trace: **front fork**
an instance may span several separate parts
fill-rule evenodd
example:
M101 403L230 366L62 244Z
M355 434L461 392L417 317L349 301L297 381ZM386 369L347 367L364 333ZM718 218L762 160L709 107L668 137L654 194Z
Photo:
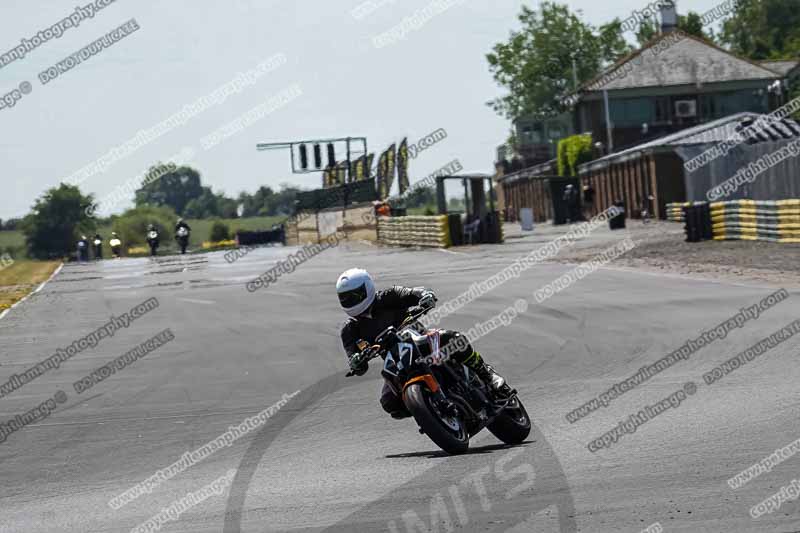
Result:
M431 395L431 400L434 405L444 413L451 416L461 416L461 414L456 406L451 400L447 398L435 377L430 373L426 373L411 378L406 381L402 388L402 398L405 403L406 388L415 383L424 383L425 387Z

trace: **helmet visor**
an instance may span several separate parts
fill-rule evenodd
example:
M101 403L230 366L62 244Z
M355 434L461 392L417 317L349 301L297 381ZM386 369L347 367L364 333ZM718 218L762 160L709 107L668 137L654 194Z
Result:
M361 286L346 292L341 292L338 294L340 303L343 308L351 308L364 301L367 297L367 292L366 285L362 284Z

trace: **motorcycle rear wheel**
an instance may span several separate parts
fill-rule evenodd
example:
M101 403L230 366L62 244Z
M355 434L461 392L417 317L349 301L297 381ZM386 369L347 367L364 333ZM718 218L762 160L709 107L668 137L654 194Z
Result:
M431 403L431 393L419 383L414 383L407 388L404 396L406 405L421 429L432 441L444 451L450 454L460 454L466 452L469 447L469 435L462 421L456 417L443 417Z

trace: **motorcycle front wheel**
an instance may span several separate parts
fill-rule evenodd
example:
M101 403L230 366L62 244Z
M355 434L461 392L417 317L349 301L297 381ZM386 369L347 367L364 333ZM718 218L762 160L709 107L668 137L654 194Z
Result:
M497 438L507 444L518 444L523 442L528 436L531 430L531 422L523 403L516 397L487 427Z
M422 431L436 444L443 450L450 454L460 454L466 452L469 447L469 435L463 423L459 417L444 413L434 406L430 392L419 383L414 383L407 388L404 395L405 403Z

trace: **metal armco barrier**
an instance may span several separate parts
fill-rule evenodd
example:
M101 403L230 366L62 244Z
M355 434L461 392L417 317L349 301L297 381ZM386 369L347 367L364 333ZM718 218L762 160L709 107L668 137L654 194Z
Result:
M703 240L709 240L713 239L710 209L707 203L699 203L698 204L690 205L683 207L684 212L686 240L686 242L699 242Z
M264 231L237 231L235 237L236 242L241 246L248 245L264 244L271 243L280 242L285 244L286 240L285 228L282 225L280 228Z
M366 179L342 185L309 191L298 192L296 196L296 211L308 210L317 211L323 209L337 207L345 207L350 205L374 201L378 197L374 179Z
M435 247L445 248L451 246L450 231L447 214L437 216L414 216L392 217L378 217L377 228L378 242L389 245Z
M800 242L800 199L771 201L737 200L711 203L710 208L714 240L759 240L763 241L796 243Z

